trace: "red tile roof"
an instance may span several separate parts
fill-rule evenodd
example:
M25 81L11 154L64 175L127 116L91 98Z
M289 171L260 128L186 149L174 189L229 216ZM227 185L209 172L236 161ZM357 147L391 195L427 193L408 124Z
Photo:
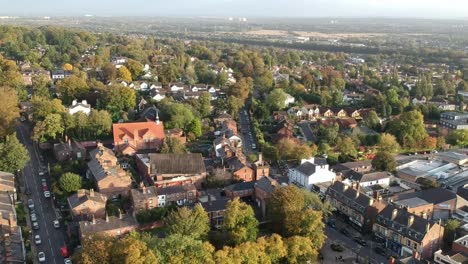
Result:
M122 142L125 135L132 139L138 138L136 139L143 139L146 135L161 139L162 141L165 137L164 128L162 121L158 123L150 121L152 122L146 122L124 123L119 123L113 124L113 132L114 142Z

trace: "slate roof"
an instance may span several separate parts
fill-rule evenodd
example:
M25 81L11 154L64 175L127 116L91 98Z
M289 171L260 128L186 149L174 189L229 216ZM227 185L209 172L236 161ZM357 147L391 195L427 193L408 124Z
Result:
M204 164L202 155L199 153L170 154L169 154L150 153L148 154L151 171L152 174L195 174L206 173L205 165Z
M294 169L305 175L311 175L315 173L316 169L316 165L309 162L304 162L296 168Z
M365 173L361 173L353 171L350 171L348 175L349 179L359 182L366 182L379 180L383 179L388 178L391 176L388 172L377 172Z
M105 219L95 218L95 224L89 221L79 221L80 230L82 235L90 235L102 232L114 230L121 228L133 227L137 228L138 224L134 217L130 215L125 215L121 218L114 216L109 216L107 222Z
M364 167L368 167L372 166L371 164L371 160L362 160L364 161L360 161L343 163L338 164L332 167L333 170L337 172L341 172L347 170Z
M14 175L10 173L0 171L0 191L13 191L15 190L15 186Z
M193 184L189 183L188 184L171 186L158 188L154 191L159 195L170 195L178 193L184 193L188 191L192 191L197 189L196 188Z
M242 182L233 184L226 187L225 186L225 190L233 191L233 192L237 191L250 190L254 189L255 183L256 182L251 181L249 182Z
M372 198L363 193L361 193L358 190L354 189L350 186L348 186L342 182L336 181L328 188L333 190L343 195L335 195L331 192L327 192L336 199L341 201L345 200L342 198L344 197L349 201L344 201L344 203L352 207L356 210L363 212L371 205L371 200Z
M237 156L236 156L226 159L226 162L230 169L234 170L232 171L237 171L245 167L246 165L241 162Z
M276 183L277 184L275 180L269 177L262 177L261 179L255 182L255 187L256 187L268 193L272 193L274 191L275 187Z
M394 198L395 201L417 197L430 203L437 204L443 203L457 198L456 194L446 189L442 188L433 188L429 189L416 192L399 195L395 200Z

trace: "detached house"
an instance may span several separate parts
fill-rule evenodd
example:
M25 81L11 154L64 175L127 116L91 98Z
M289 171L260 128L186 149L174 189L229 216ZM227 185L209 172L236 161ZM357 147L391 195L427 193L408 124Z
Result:
M96 184L98 191L110 198L115 198L121 196L127 196L132 184L132 178L121 168L115 155L109 148L105 148L100 142L96 148L90 152L91 159L88 163L87 177L93 180Z
M158 150L162 145L165 136L163 123L159 121L159 117L156 117L156 122L147 122L123 123L113 124L113 133L115 150L125 155L133 155L141 150Z
M89 115L91 111L91 105L87 103L87 101L86 100L82 100L81 102L76 101L78 100L73 100L72 104L68 109L69 114L72 115L76 113L81 112L87 115Z
M303 159L298 167L289 170L288 175L289 182L303 188L310 190L312 189L312 185L316 183L330 182L334 181L336 176L335 173L329 170L329 166L325 159L317 158L313 157L309 159Z

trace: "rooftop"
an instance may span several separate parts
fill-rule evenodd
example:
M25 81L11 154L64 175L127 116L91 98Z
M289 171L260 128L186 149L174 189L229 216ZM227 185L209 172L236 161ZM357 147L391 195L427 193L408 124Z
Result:
M404 207L409 208L413 208L425 205L432 204L418 197L411 197L413 198L403 199L398 201L394 201L394 204Z
M202 155L199 153L170 154L169 154L149 153L151 154L137 154L138 157L149 167L152 174L195 174L206 173L205 165L204 164Z
M130 215L123 215L122 220L118 217L114 216L109 216L108 219L94 219L94 223L91 221L79 221L80 231L82 236L90 235L103 232L110 231L122 228L125 228L133 226L135 227L139 225L136 220Z

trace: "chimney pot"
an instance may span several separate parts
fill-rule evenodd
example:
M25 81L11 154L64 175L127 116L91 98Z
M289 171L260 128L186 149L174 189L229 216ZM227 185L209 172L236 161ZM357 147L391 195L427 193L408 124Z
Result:
M398 211L397 209L393 209L392 214L392 215L391 219L394 220L396 218Z
M409 215L408 222L408 227L409 227L413 224L414 220L414 216L412 214L410 217Z

